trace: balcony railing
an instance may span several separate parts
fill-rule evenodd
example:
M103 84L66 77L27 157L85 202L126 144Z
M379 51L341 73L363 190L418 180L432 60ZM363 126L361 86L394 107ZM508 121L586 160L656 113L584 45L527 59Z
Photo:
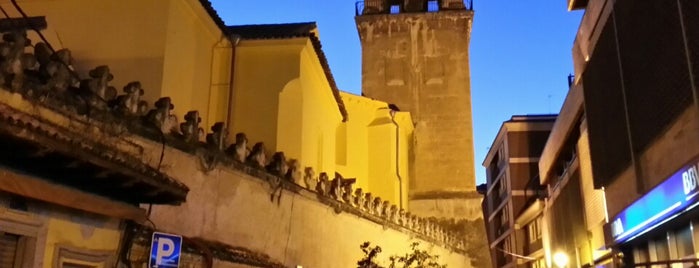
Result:
M699 259L679 259L675 260L657 261L643 263L639 263L626 266L629 267L645 267L649 268L656 267L666 267L670 268L675 267L678 265L681 267L699 267Z
M355 2L356 16L364 15L385 14L413 13L418 12L437 12L443 10L473 10L473 0L403 0L399 1L395 0L364 0Z

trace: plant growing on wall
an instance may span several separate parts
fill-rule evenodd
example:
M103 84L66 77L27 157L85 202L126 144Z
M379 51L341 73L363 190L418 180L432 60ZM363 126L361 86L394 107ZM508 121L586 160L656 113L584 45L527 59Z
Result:
M399 255L394 255L389 258L389 263L388 268L445 268L448 266L438 263L439 256L431 254L427 251L419 248L420 242L413 242L410 246L410 251L401 256ZM381 250L380 246L371 246L370 242L365 242L359 247L364 253L364 257L357 262L358 268L386 268L378 263L377 257Z

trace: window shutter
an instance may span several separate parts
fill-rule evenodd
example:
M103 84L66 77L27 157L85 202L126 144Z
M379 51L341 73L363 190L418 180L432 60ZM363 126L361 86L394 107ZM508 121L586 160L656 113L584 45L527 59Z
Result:
M0 232L0 267L14 267L16 258L17 248L19 237L18 235L8 234Z

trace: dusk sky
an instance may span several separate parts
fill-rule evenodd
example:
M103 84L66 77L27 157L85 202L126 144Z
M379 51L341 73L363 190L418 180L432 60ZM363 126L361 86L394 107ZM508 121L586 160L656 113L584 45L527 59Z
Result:
M474 7L475 12L470 49L470 58L477 183L485 182L485 171L481 164L503 121L508 120L511 115L526 114L558 113L567 92L567 75L573 72L571 49L582 11L567 12L565 0L543 0L525 1L503 0L475 0ZM211 0L219 14L228 25L304 22L314 21L318 24L321 42L338 85L341 90L359 94L361 90L361 48L354 21L355 1L337 0L286 0L252 1Z

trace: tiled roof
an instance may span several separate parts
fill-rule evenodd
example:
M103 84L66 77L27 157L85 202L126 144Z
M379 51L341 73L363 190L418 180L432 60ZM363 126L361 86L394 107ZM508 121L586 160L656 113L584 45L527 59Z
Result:
M348 120L348 114L333 76L328 63L327 58L324 53L319 38L315 35L314 31L317 27L316 22L306 22L302 23L273 24L251 25L246 25L228 26L228 35L239 35L242 39L279 39L305 37L310 38L317 56L330 86L344 122Z
M206 11L212 19L216 25L220 28L222 32L226 32L226 26L224 22L213 7L210 1L208 0L199 0L202 6Z
M306 37L312 34L312 31L317 28L316 22L304 22L302 23L270 24L252 25L244 25L228 26L227 28L229 33L238 35L244 39L268 39L283 38Z

